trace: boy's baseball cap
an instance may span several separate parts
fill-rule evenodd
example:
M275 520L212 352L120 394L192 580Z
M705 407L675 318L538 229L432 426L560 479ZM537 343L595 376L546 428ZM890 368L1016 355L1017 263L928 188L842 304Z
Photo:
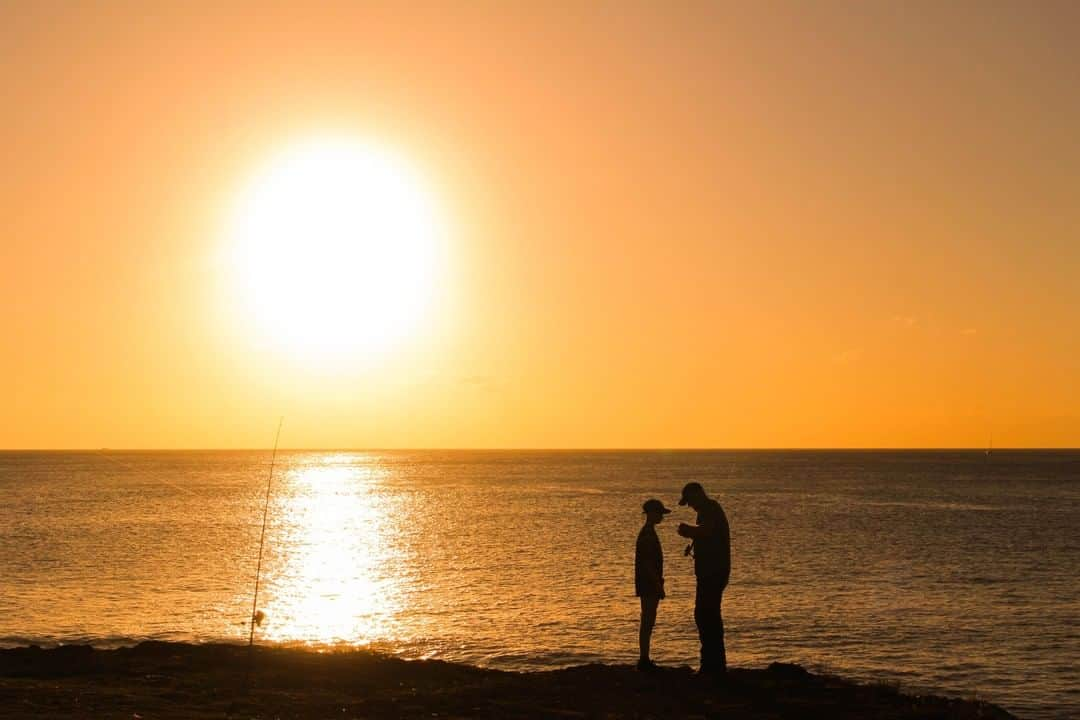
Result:
M642 507L644 512L659 512L663 514L667 514L671 512L671 510L667 509L660 500L654 498L646 501Z

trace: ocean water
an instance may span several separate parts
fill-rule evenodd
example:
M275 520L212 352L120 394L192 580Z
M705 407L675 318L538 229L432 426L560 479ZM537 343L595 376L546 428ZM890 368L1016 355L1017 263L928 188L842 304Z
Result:
M369 646L410 658L440 658L505 669L550 668L589 662L630 663L636 659L637 600L633 595L633 551L642 500L655 495L677 510L657 529L666 554L668 598L660 607L652 654L660 664L696 664L692 568L674 526L693 515L675 504L682 484L696 479L724 505L732 528L733 572L724 607L729 663L742 667L784 661L860 679L899 683L903 688L991 700L1026 718L1080 717L1080 452L891 452L515 452L431 451L423 452L279 452L270 497L258 606L267 616L255 633L258 643ZM186 641L247 641L270 452L0 452L0 645L86 643L107 647L149 638Z

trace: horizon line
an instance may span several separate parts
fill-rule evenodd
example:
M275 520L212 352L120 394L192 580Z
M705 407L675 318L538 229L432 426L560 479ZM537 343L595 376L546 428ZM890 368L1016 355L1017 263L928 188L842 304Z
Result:
M1080 446L1001 446L992 448L971 446L804 446L713 447L693 446L658 447L622 447L610 446L588 447L541 447L537 446L517 447L493 447L278 447L278 452L567 452L625 452L655 453L674 452L896 452L969 451L973 452L1034 451L1080 451ZM271 452L273 447L116 447L22 448L9 447L0 449L3 453L32 452L203 452Z

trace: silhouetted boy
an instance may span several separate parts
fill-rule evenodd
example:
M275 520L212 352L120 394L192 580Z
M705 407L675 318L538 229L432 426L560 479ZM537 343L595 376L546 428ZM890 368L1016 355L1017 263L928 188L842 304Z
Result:
M665 597L663 571L663 558L661 545L654 527L663 520L664 515L671 512L658 499L649 499L642 505L646 517L645 522L637 537L635 559L635 589L641 603L641 612L639 636L639 660L636 668L641 671L650 671L658 668L650 659L651 636L655 623L659 601Z

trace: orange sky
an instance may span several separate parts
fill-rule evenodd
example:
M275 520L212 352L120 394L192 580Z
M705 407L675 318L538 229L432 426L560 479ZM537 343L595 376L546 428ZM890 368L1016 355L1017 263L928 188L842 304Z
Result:
M266 447L280 414L287 418L281 444L292 447L966 447L1080 445L1080 6L1072 3L594 3L418 3L425 9L359 9L360 3L226 3L232 10L210 10L211 3L65 3L0 5L0 150L0 317L2 324L0 448ZM448 212L448 260L438 304L409 343L346 367L308 367L266 350L232 323L218 260L228 204L259 163L295 138L326 132L371 138L410 157Z

